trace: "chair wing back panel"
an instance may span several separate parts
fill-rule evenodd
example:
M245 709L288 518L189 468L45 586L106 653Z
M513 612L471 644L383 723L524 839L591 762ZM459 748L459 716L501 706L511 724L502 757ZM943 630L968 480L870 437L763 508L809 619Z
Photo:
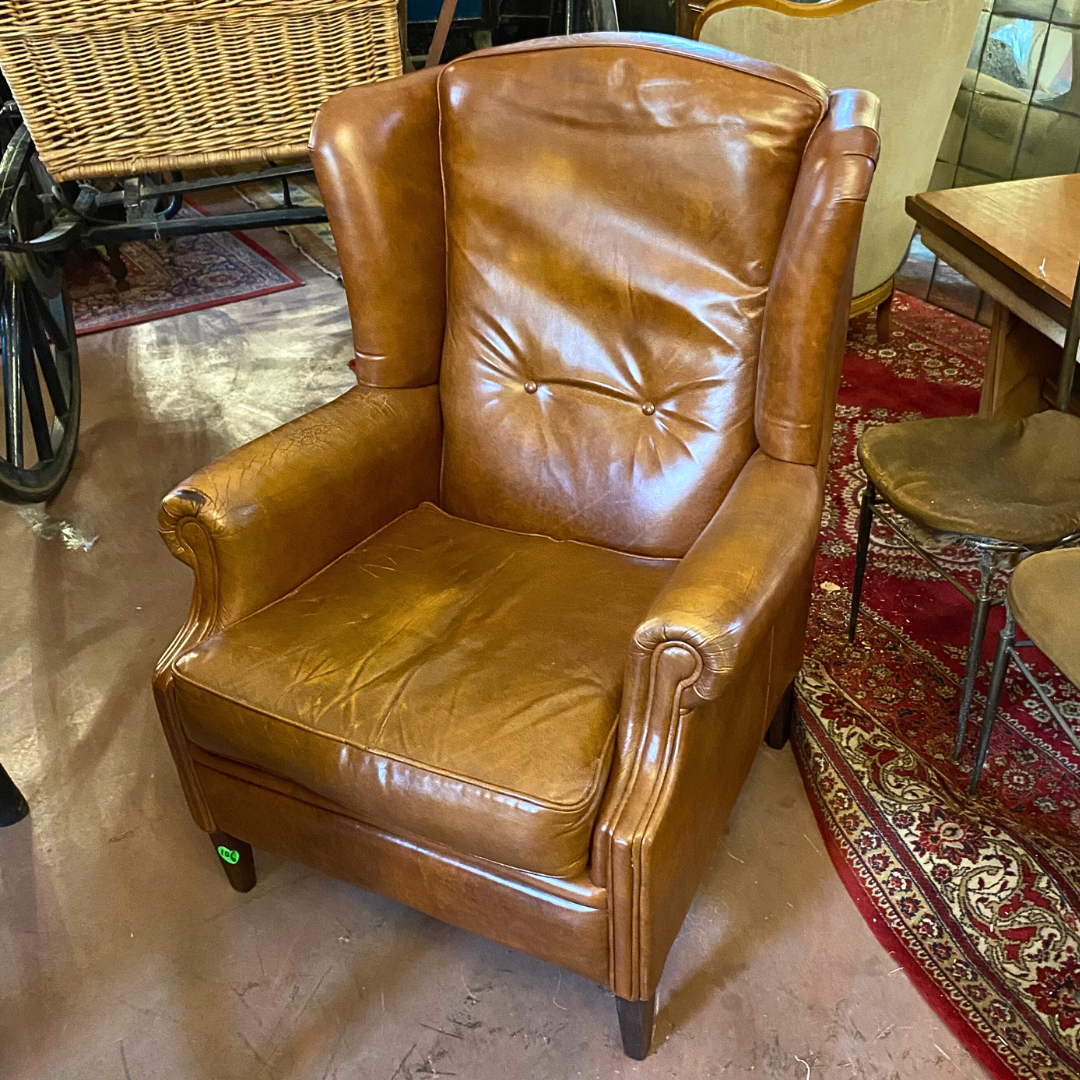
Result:
M443 194L439 168L438 112L436 90L438 68L402 78L352 88L326 101L317 115L311 135L311 156L335 238L352 322L356 373L359 384L385 388L430 386L438 381L444 329L445 301Z
M881 100L881 155L867 203L856 264L853 292L857 297L883 284L897 271L915 227L904 208L905 196L926 190L972 44L983 0L875 0L853 7L850 0L813 5L814 15L806 14L807 5L781 2L764 7L752 3L744 6L711 5L702 16L697 33L701 41L807 73L832 88L851 87L872 91Z
M793 73L688 43L630 35L590 35L475 54L445 68L438 83L447 242L447 325L440 382L445 425L442 500L448 511L481 522L658 556L681 556L712 516L756 444L754 422L757 363L768 284L807 142L827 107L823 87Z

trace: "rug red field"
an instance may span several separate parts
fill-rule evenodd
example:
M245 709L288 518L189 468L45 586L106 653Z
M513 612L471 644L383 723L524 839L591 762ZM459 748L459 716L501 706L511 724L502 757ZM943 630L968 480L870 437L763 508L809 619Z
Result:
M881 349L866 316L852 323L834 432L831 468L807 650L800 682L800 718L794 744L811 802L834 863L866 921L951 1028L994 1077L1030 1080L1072 1080L1080 1075L1080 759L1015 668L1006 688L979 794L974 800L965 795L986 682L985 665L961 765L950 762L971 608L961 596L886 531L875 528L856 644L848 645L845 632L853 570L859 495L865 482L855 456L856 439L868 426L910 418L976 412L988 330L902 294L895 307L896 335ZM1080 695L1043 661L1037 666L1069 717L1080 723ZM937 555L962 573L972 568L962 547L942 544ZM1001 624L1000 610L987 637L987 664Z

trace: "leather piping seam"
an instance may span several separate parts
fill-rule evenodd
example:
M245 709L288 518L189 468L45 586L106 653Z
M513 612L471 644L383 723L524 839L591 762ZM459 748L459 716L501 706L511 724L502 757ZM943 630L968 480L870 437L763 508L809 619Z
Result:
M425 855L456 864L473 873L496 878L502 883L542 892L556 903L569 905L585 911L607 911L607 893L603 893L599 907L559 891L544 889L546 878L561 882L572 880L568 875L540 873L459 850L425 836L405 831L397 831L377 823L344 806L332 809L324 805L261 783L256 779L237 775L204 760L193 759L196 766L232 781L247 784L282 798L294 800L322 813L328 813L376 832L387 838L419 849ZM514 874L526 875L537 882L502 877L499 872L505 869Z
M434 87L436 111L440 185L444 238L444 327L439 359L439 405L443 433L441 439L438 484L438 494L441 503L444 497L444 488L446 457L446 437L447 423L443 408L442 385L447 343L451 333L450 284L450 253L449 222L444 143L444 122L442 100L442 81L448 65L438 73Z
M633 48L712 65L747 76L764 80L791 91L819 105L819 120L828 112L828 95L823 99L811 92L811 88L804 88L762 71L744 69L720 56L709 56L698 50L685 51L660 42L630 40L601 42L574 40L573 34L556 45L536 46L510 50L501 55L524 55L568 49L614 49ZM487 53L474 53L458 57L444 68L444 73L464 62L485 60ZM712 45L719 52L729 52ZM438 78L441 84L443 72Z
M210 611L202 614L199 621L205 623L204 636L208 635L217 624L221 605L221 575L216 546L212 532L198 514L185 514L175 520L174 531L183 549L190 554L195 586L195 593L199 598L200 608L203 603L203 575L200 571L200 560L195 549L184 536L185 526L192 526L203 534L210 554L211 590Z
M521 792L491 784L382 750L370 748L352 740L330 734L256 706L210 687L176 670L174 664L173 676L176 681L236 706L340 745L349 746L363 753L414 768L418 771L425 772L467 785L480 791L515 800L557 813L569 815L578 813L594 800L600 787L601 767L617 730L617 721L612 724L593 769L594 774L586 794L576 803L555 803Z
M416 509L423 506L431 506L436 512L445 517L485 529L491 530L517 537L534 537L557 544L568 544L623 556L630 559L649 562L679 564L685 556L665 556L645 555L579 539L554 537L544 533L526 532L484 522L478 522L458 515L452 514L435 504L425 500Z
M696 660L694 671L675 685L670 716L678 718L681 713L679 703L686 688L693 685L701 675L703 668L702 657L696 649L682 641L666 641L653 648L649 669L649 684L646 696L646 716L652 712L652 704L657 694L657 670L662 655L668 648L679 647L692 652ZM640 840L631 840L631 859L633 879L631 885L631 988L640 987L640 965L633 962L640 943L639 917L640 913ZM646 753L649 740L649 732L647 724L635 751L634 762L617 809L611 816L610 836L614 839L619 833L628 804L635 790L642 768L642 760ZM616 985L616 950L614 917L609 919L609 984ZM607 879L606 888L609 895L615 896L615 860L609 850L607 861ZM666 744L663 771L656 785L661 790L668 769ZM656 801L650 800L650 811Z

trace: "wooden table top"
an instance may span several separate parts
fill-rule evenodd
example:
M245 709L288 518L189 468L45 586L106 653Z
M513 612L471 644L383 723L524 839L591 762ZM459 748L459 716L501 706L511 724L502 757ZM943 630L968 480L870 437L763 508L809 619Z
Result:
M1036 305L1066 325L1080 259L1080 173L929 192L907 198L907 211L926 229L937 234L991 274L1023 283L1023 293L1041 292L1043 302Z

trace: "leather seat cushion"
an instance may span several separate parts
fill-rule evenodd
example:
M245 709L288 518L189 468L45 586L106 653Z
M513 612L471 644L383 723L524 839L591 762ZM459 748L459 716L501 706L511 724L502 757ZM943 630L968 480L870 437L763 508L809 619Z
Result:
M882 496L901 513L930 528L1033 546L1052 544L1080 529L1080 418L1051 409L1019 421L991 420L974 416L909 421L867 429L859 441L858 454L867 475Z
M402 516L284 598L209 638L175 662L175 694L185 731L196 746L302 784L380 828L449 845L454 850L549 876L571 876L586 864L593 824L608 773L631 633L677 563L475 524L426 504Z
M1009 586L1009 596L1013 611L1022 629L1040 649L1074 685L1080 686L1080 611L1077 606L1077 599L1080 595L1080 549L1062 549L1034 555L1020 563L1014 572Z

